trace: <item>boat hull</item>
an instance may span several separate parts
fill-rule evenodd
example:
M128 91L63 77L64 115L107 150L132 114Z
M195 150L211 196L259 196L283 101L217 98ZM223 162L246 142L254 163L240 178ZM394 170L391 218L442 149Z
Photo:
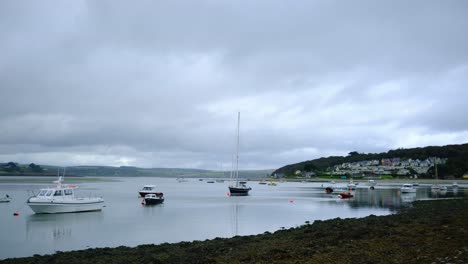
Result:
M161 194L161 192L153 191L140 191L138 192L140 197L144 197L148 194L152 194L159 195Z
M230 195L233 196L247 196L251 188L245 188L233 187L229 187Z
M349 193L347 193L341 192L343 193L339 193L339 197L342 199L349 199L354 197L354 195Z
M160 199L149 198L145 198L144 201L145 201L145 205L153 205L162 204L164 202L164 198Z
M101 200L92 201L72 202L71 203L67 202L56 202L52 201L40 202L27 202L28 206L37 214L44 214L67 213L83 212L96 211L101 211L105 201Z

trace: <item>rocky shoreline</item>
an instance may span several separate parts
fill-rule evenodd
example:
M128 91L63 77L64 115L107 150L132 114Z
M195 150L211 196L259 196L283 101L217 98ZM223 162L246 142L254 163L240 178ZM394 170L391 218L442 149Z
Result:
M358 219L335 219L319 221L296 228L269 233L225 239L219 238L210 240L156 245L142 245L134 248L124 247L91 249L67 252L58 252L52 255L38 256L2 260L0 263L140 263L341 263L468 263L468 199L423 201L414 202L412 207L403 209L398 214L383 216L370 216Z

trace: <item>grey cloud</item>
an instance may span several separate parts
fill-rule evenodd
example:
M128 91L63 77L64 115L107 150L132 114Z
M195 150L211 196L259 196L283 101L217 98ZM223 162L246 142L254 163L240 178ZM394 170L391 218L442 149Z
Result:
M466 95L468 56L467 18L468 4L464 1L390 1L386 2L364 1L247 1L193 1L156 2L152 1L80 1L61 3L54 1L4 1L0 3L0 85L2 102L0 106L0 130L1 160L20 159L26 162L47 161L54 163L59 155L66 157L59 162L117 164L123 160L143 166L215 168L229 162L234 143L236 112L242 111L241 146L245 166L251 168L269 168L331 154L345 154L351 151L376 152L419 143L465 143L468 128L462 120ZM415 134L416 141L404 141L405 134Z

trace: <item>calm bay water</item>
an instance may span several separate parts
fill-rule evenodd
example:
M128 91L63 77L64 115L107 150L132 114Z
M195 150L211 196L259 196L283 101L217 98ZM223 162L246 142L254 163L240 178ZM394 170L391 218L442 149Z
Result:
M106 207L100 212L42 215L35 215L25 203L28 197L28 190L36 190L53 184L0 183L0 197L9 194L14 200L9 203L0 203L0 259L53 253L57 251L65 251L99 247L134 246L142 244L150 244L211 239L217 237L227 237L256 234L302 225L306 221L323 220L339 217L343 218L390 214L414 200L468 196L468 188L449 189L446 193L431 193L429 186L419 186L416 194L400 194L399 184L389 185L378 185L375 190L369 190L365 183L360 183L352 200L339 200L336 195L326 194L323 190L327 183L280 183L276 186L259 185L256 181L248 183L253 189L248 197L231 197L227 195L229 183L207 183L194 178L180 184L173 178L112 178L111 182L88 182L79 184L78 194L84 196L95 195L104 197ZM159 190L165 194L165 204L153 206L143 206L136 193L146 184L155 184ZM19 211L20 216L13 216L14 211Z

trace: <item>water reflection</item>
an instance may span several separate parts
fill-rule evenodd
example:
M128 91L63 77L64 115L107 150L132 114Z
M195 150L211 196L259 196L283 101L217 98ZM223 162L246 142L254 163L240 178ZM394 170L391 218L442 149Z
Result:
M416 201L416 195L417 197L416 193L401 193L401 196L402 202L406 203L410 203L414 201Z
M431 190L430 186L421 186L417 187L417 191L414 193L401 193L399 186L381 186L375 189L367 188L358 188L354 191L350 192L355 196L353 198L342 201L337 195L337 193L327 194L322 189L320 193L316 192L311 192L314 197L327 197L329 203L345 202L352 208L356 209L363 208L386 208L391 210L395 210L403 206L407 206L412 202L419 200L435 199L442 198L451 198L467 196L466 192L463 188L459 187L442 190L436 192Z
M85 213L54 214L33 214L26 217L26 239L34 242L41 243L44 241L53 241L57 242L62 240L67 241L73 237L80 237L84 234L74 234L73 230L77 228L78 226L88 228L93 225L100 222L102 219L102 214L93 212L89 212Z
M351 199L339 199L337 192L328 195L320 183L296 183L288 182L280 183L276 186L256 185L248 197L227 197L226 192L228 183L207 184L203 181L193 180L181 184L173 179L157 178L120 178L117 182L91 183L83 187L98 189L106 201L106 208L100 212L71 214L35 215L24 203L28 197L26 191L29 187L9 189L7 193L16 198L7 205L1 205L0 210L8 211L8 214L0 214L0 258L26 256L37 254L48 254L58 250L62 251L82 249L93 247L133 246L144 244L187 241L256 234L297 226L307 221L324 220L334 218L364 217L371 214L384 215L394 212L400 207L409 205L411 201L420 200L468 196L468 189L463 185L457 188L448 187L447 192L432 193L429 185L418 186L416 193L406 195L400 192L401 184L376 185L373 191L369 186L359 185ZM149 206L141 206L141 199L136 198L136 191L149 182L154 183L167 194L165 202L161 205ZM20 210L19 217L12 217L12 211Z

